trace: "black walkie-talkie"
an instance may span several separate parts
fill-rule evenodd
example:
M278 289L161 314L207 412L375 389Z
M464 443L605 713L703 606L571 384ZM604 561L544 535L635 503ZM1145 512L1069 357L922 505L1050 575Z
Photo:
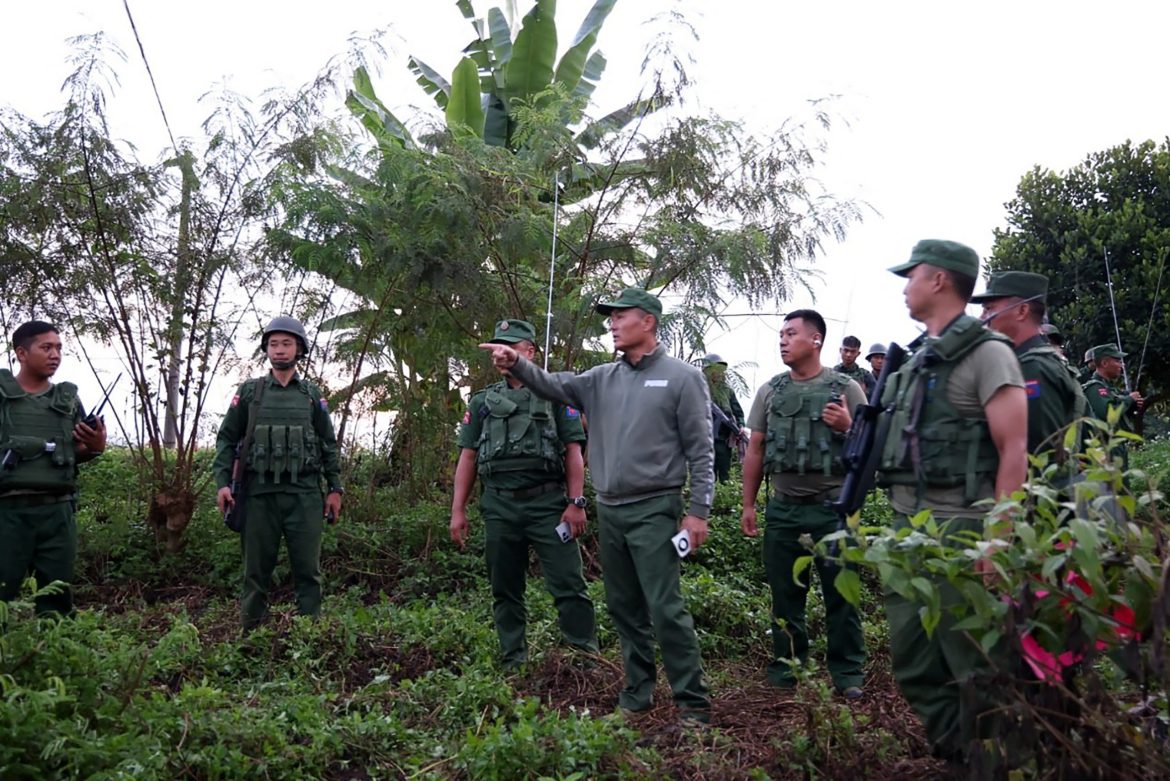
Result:
M120 372L115 379L106 390L105 396L97 408L83 419L84 424L92 428L96 427L101 414L109 400L112 391L114 387L120 379L122 373Z

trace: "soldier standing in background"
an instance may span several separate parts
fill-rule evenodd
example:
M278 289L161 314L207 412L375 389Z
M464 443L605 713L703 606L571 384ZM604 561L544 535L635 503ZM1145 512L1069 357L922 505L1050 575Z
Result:
M872 374L855 362L860 355L861 341L855 336L849 335L844 338L840 350L841 362L833 367L833 371L847 376L856 381L863 390L867 399L876 382Z
M296 363L307 355L308 340L301 322L285 316L274 318L263 331L261 346L272 368L267 375L245 381L238 389L219 428L213 472L218 487L217 504L222 513L233 507L237 499L231 489L233 455L252 429L250 452L238 454L248 478L242 533L244 580L241 608L242 626L248 632L266 618L268 595L282 537L286 541L299 614L313 616L320 613L322 597L320 555L325 515L335 521L340 514L342 493L337 443L327 406L318 387L297 373ZM322 477L328 489L325 498L322 494Z
M530 545L536 551L547 588L557 609L561 633L568 645L591 654L598 653L594 607L587 594L577 539L586 529L583 446L586 439L578 410L536 397L515 378L503 371L504 380L472 396L458 434L459 456L455 476L449 536L462 548L468 533L466 506L478 472L484 487L479 506L485 522L485 551L493 598L493 615L505 669L515 670L527 661L525 593ZM511 345L528 360L535 359L535 328L524 320L503 320L497 325L491 343ZM572 534L567 541L558 536L557 527L564 522Z
M727 382L726 373L728 364L718 354L708 353L701 361L704 374L707 380L712 406L712 427L714 451L715 477L720 482L727 482L730 478L730 469L736 441L741 437L744 424L744 414L735 392Z
M845 435L851 426L851 412L866 401L859 383L820 364L826 328L823 318L814 310L797 310L787 314L781 331L780 356L789 369L758 389L747 420L752 431L744 464L742 530L746 536L757 536L757 493L764 477L769 478L773 492L766 506L764 558L772 599L773 660L766 671L771 684L785 689L796 686L796 677L789 660L807 661L809 645L805 609L809 582L794 579L793 568L797 559L809 553L800 539L807 535L816 541L838 530L840 518L825 502L836 499L844 479L840 457ZM821 583L828 630L827 664L835 689L848 699L861 698L866 654L860 616L834 586L839 564L819 556L813 561Z

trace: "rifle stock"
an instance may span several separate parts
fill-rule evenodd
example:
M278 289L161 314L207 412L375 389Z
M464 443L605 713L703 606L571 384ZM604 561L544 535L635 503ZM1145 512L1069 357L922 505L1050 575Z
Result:
M847 436L842 455L846 473L839 498L826 504L844 519L861 509L868 493L873 487L881 452L889 432L891 416L884 413L881 401L889 378L900 369L907 355L906 350L896 343L890 343L881 373L867 403L857 407L853 414L852 424Z
M229 485L232 499L232 503L225 512L223 519L226 526L234 532L241 533L243 529L245 515L243 506L246 499L246 490L243 460L241 456L242 443L237 443L231 469L231 479Z

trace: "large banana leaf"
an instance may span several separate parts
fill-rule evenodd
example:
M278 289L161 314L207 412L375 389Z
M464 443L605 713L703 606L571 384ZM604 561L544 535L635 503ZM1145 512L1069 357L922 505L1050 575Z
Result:
M552 81L557 48L557 34L555 22L555 0L537 0L536 5L524 16L521 29L517 35L512 48L512 56L505 70L507 95L509 99L529 99L534 95L548 88Z
M598 146L605 135L621 129L634 120L651 114L669 104L669 98L656 97L637 99L623 107L614 111L602 118L591 123L580 132L575 139L578 145L586 149L592 149Z
M586 62L582 75L572 93L576 97L582 97L588 100L594 91L607 65L607 60L601 51L594 51Z
M368 73L364 67L359 66L355 71L353 80L354 88L347 93L346 105L380 144L395 144L413 150L416 145L406 128L379 100L374 90Z
M411 55L408 61L408 67L416 76L417 83L421 86L427 94L433 98L441 109L446 109L451 91L451 85L434 69Z
M563 85L568 93L574 93L582 77L590 51L596 42L601 28L617 0L596 0L575 36L570 48L566 51L556 69L555 81Z
M503 67L508 63L512 55L511 29L505 16L499 8L493 6L488 13L488 23L492 44L495 54L495 59L498 67Z
M446 107L446 120L448 128L454 133L470 131L480 138L484 137L485 115L481 102L479 74L476 64L472 59L465 57L460 60L453 74L449 101Z
M503 100L497 93L483 94L483 104L485 115L485 121L483 138L487 145L507 148L509 140L509 116Z

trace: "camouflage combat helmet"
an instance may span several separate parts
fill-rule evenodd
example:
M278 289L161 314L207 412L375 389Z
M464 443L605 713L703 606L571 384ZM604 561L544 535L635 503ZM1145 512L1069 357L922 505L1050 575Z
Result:
M305 356L308 351L308 342L305 330L300 321L292 317L286 316L279 316L272 319L264 329L261 342L261 350L266 351L269 336L274 333L285 333L293 335L298 341L300 347L299 356Z

